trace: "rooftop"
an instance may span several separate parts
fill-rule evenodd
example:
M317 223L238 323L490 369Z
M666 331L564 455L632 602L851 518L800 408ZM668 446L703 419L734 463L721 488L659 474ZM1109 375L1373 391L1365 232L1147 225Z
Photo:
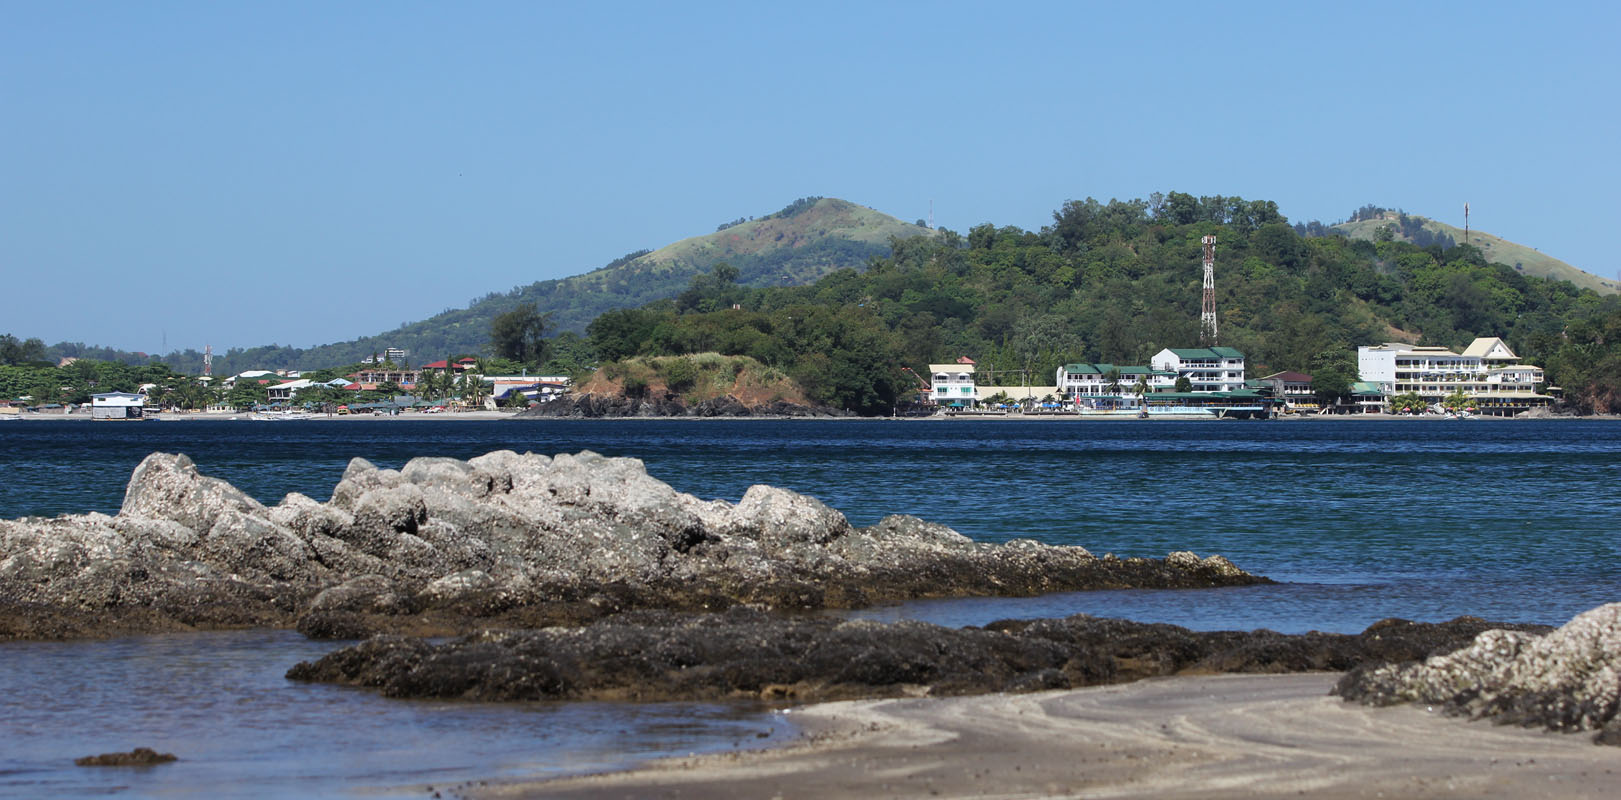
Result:
M1177 357L1183 360L1244 358L1243 354L1234 348L1221 346L1206 348L1190 348L1186 349L1168 348Z

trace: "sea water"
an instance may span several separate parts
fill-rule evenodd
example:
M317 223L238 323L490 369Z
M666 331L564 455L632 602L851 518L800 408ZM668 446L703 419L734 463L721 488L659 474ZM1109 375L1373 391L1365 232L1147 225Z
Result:
M1257 422L925 420L811 420L439 421L390 419L292 422L202 421L151 423L35 422L0 427L0 518L117 510L131 469L150 451L186 452L207 475L223 478L269 504L294 490L324 501L353 456L395 469L416 455L467 458L497 449L554 453L587 450L642 459L652 475L698 497L737 500L752 483L768 483L815 495L863 526L891 513L914 514L988 542L1024 537L1123 556L1161 556L1174 549L1221 554L1278 585L1199 591L1119 591L924 602L853 612L859 616L967 625L1003 618L1094 614L1212 629L1355 632L1386 616L1435 621L1463 615L1555 625L1594 605L1621 600L1621 423L1596 421L1328 420ZM291 796L371 791L517 774L596 769L645 758L770 741L785 724L771 712L725 705L535 704L519 706L397 702L358 690L287 682L285 668L333 648L282 631L129 638L105 642L0 644L0 793L214 794L224 787L241 796ZM147 770L90 770L64 766L77 756L144 745L175 750L185 761Z

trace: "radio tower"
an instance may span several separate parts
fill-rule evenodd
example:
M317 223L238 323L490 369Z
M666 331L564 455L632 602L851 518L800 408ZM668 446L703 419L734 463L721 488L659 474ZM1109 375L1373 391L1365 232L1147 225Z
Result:
M1203 284L1200 341L1201 346L1213 346L1217 344L1217 321L1215 309L1214 280L1213 273L1216 236L1208 235L1202 238L1203 248Z
M211 376L212 364L212 350L211 345L205 345L205 350L203 356L203 369L202 374L205 376Z

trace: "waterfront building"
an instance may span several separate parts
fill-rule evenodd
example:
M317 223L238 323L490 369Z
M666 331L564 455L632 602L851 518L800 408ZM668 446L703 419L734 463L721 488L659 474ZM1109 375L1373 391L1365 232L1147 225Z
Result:
M301 379L270 386L267 390L267 396L270 403L291 401L299 391L317 384L313 381L306 379Z
M402 387L414 387L420 379L420 371L407 369L368 368L347 376L352 381L373 388L377 385L392 383Z
M1100 399L1111 398L1123 401L1127 405L1134 405L1135 389L1139 381L1146 380L1149 392L1169 392L1175 389L1176 373L1143 366L1122 366L1100 363L1072 363L1060 366L1056 371L1055 380L1057 391L1067 400L1096 408ZM1118 378L1111 377L1117 370Z
M1398 395L1416 392L1425 402L1433 404L1457 392L1470 396L1479 410L1486 413L1511 413L1550 404L1554 398L1537 390L1546 381L1541 367L1519 363L1520 359L1499 337L1476 338L1461 354L1444 347L1392 343L1358 347L1358 367L1361 380L1377 386L1382 398L1381 407L1388 410L1390 399Z
M111 392L92 395L92 419L142 419L146 395L125 392Z
M1153 369L1188 378L1194 392L1236 392L1245 390L1245 356L1233 347L1219 347L1179 349L1167 348L1155 355L1151 361Z
M1271 396L1280 402L1285 408L1303 411L1316 411L1320 406L1313 389L1311 376L1300 372L1284 371L1261 377L1250 382L1253 388L1271 390Z
M962 356L957 363L941 364L930 364L931 384L930 396L933 403L940 406L973 407L978 404L980 398L975 376L976 364L970 359Z

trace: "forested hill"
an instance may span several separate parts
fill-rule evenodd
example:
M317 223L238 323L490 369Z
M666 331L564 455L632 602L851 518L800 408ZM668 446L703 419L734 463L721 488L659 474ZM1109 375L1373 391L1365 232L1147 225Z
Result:
M1354 213L1348 221L1331 226L1327 229L1353 238L1372 241L1391 239L1414 243L1422 247L1440 241L1447 246L1466 243L1465 230L1432 219L1395 210L1366 206ZM1575 285L1605 294L1621 293L1621 283L1592 274L1532 248L1475 229L1468 232L1467 242L1481 249L1488 261L1507 265L1526 275L1569 281Z
M1270 202L1172 193L1144 200L1066 202L1040 232L983 224L959 235L899 242L893 254L860 271L842 269L806 287L750 289L705 275L674 300L604 314L589 326L589 346L603 360L711 352L748 356L788 373L814 402L883 414L918 384L903 371L969 355L1001 382L1050 385L1057 366L1074 361L1144 364L1161 348L1196 346L1200 313L1202 236L1214 234L1220 343L1246 352L1250 376L1291 369L1314 374L1320 387L1347 389L1356 378L1355 347L1397 340L1461 348L1478 336L1500 336L1586 409L1621 409L1621 295L1605 295L1489 262L1483 248L1300 235Z
M809 197L758 219L742 218L721 224L715 232L686 239L653 251L636 251L588 273L560 279L542 281L482 297L465 308L448 310L424 320L361 339L304 349L270 346L215 354L215 372L224 374L241 370L292 367L311 369L353 363L391 347L409 350L411 364L432 361L454 354L487 352L493 318L522 305L534 302L542 313L550 313L552 331L579 331L604 310L637 306L681 293L691 278L724 261L739 271L741 283L752 287L806 284L837 269L862 266L870 259L889 255L891 239L934 235L933 231L841 199ZM177 370L199 372L202 354L189 351L167 355L163 360ZM87 351L85 355L108 357L105 352Z

